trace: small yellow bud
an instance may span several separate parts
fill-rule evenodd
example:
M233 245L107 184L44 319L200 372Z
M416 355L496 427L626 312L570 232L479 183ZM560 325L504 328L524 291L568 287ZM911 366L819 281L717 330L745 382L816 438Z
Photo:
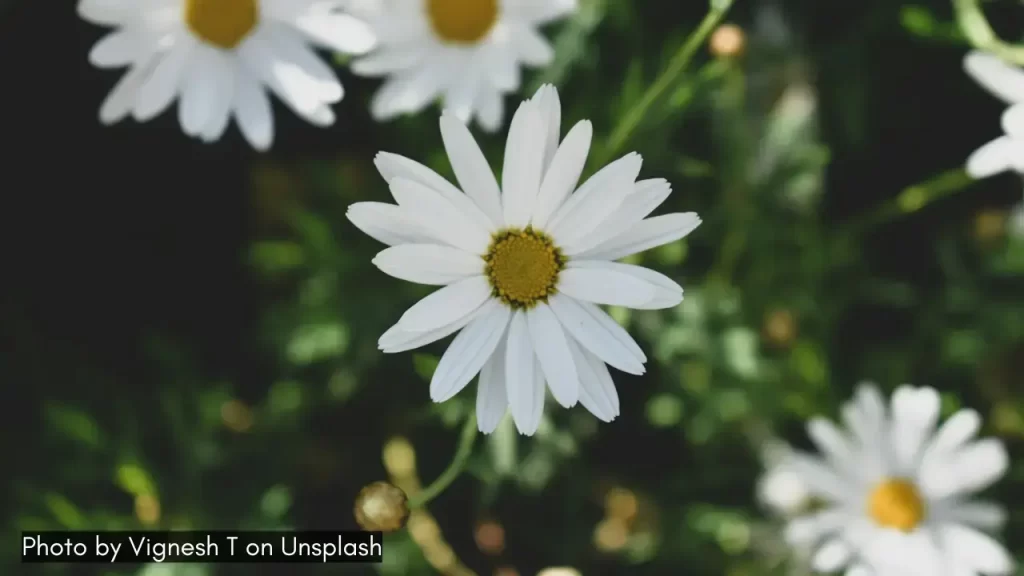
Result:
M1007 220L1007 215L1005 211L992 209L981 210L975 217L974 226L974 234L976 239L981 243L985 243L1000 239L1005 235Z
M714 56L719 57L735 58L741 55L745 48L746 42L746 38L745 34L741 28L734 24L725 24L718 27L711 36L710 43L710 50Z
M361 490L356 499L354 512L357 523L365 530L374 531L392 532L401 529L408 519L410 511L407 497L403 491L390 483L380 481L368 485Z
M763 338L768 344L777 348L785 348L789 346L797 336L797 322L794 316L789 310L783 309L778 309L769 312L765 317L763 328Z

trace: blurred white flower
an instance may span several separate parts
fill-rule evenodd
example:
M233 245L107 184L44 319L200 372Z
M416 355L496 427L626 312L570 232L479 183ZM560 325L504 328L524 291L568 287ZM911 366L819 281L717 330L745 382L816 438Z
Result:
M759 479L757 490L759 499L773 511L784 516L791 516L805 509L810 500L810 492L800 475L783 464L772 467Z
M940 407L939 395L934 389L900 386L893 394L890 408L875 385L860 385L854 399L841 409L846 432L821 417L808 423L809 434L824 458L795 453L787 463L803 478L812 493L829 504L819 511L793 520L787 527L787 539L796 546L818 545L811 564L821 573L847 569L846 575L865 576L1005 575L1014 571L1013 561L1005 549L984 531L997 531L1005 520L1005 511L996 504L972 500L971 494L990 486L1006 472L1009 460L1003 444L995 439L973 440L982 422L975 410L960 410L937 429Z
M101 106L100 119L105 125L117 122L129 115L141 123L157 117L180 97L178 116L184 134L210 143L220 139L233 115L244 137L258 150L268 149L273 142L274 124L266 86L307 122L323 127L333 124L335 117L329 105L342 100L343 90L332 69L311 49L310 44L346 53L363 54L372 48L376 40L366 24L336 10L343 0L79 0L78 11L83 20L116 29L97 43L88 55L91 63L98 68L129 68Z
M503 122L503 95L518 90L521 83L521 66L544 67L554 59L553 49L537 28L564 17L577 9L577 0L351 0L351 10L374 27L381 41L380 47L371 54L354 62L351 70L360 75L389 77L372 100L371 111L377 120L387 120L403 114L418 112L440 98L445 108L464 123L476 116L481 127L490 132L496 131Z
M437 403L453 397L480 372L477 402L479 430L493 432L509 406L519 433L533 435L542 418L546 381L556 401L568 408L579 402L601 420L612 421L619 413L619 400L606 363L630 374L644 374L646 356L625 330L597 305L602 304L653 310L674 307L682 301L684 291L677 283L658 272L614 260L683 238L702 222L695 213L677 213L645 218L671 194L669 182L659 179L636 182L642 163L639 154L629 154L605 167L576 189L592 142L591 122L579 121L559 143L561 110L557 90L547 84L515 112L508 134L500 186L467 126L449 112L439 120L444 144L461 190L425 166L395 154L379 153L376 162L398 205L364 201L350 206L347 216L360 230L390 246L372 261L385 273L408 281L444 287L415 304L378 341L386 354L415 349L459 332L442 357L430 384L430 397Z
M1015 171L1024 175L1024 70L1003 61L995 55L978 51L972 51L965 57L964 64L965 71L981 85L1010 106L1002 116L1002 124L1005 134L980 148L971 155L967 162L967 171L973 178L983 178L1007 171Z

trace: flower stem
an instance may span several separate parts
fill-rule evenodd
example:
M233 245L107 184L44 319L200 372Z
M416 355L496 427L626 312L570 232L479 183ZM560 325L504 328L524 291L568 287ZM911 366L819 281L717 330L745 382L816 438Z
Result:
M678 50L665 69L643 95L638 103L628 111L612 132L607 145L600 156L601 161L597 165L603 165L622 148L639 125L650 108L678 79L688 66L699 48L724 17L734 0L712 0L710 9L696 30Z
M871 227L901 216L914 213L939 200L952 195L966 188L975 180L963 170L959 168L945 172L926 181L906 188L898 195L881 205L876 209L851 224L851 231L857 233Z
M450 464L431 484L411 498L409 504L410 509L417 509L423 507L446 490L449 485L464 471L473 447L478 430L475 411L467 419L462 429L455 454Z
M953 5L958 23L964 34L974 47L994 54L1005 60L1024 67L1024 47L1011 44L1000 39L991 26L983 12L978 0L953 0Z

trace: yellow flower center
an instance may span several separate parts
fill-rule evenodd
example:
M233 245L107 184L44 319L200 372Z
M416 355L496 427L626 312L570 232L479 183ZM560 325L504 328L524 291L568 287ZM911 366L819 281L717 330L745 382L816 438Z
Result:
M916 486L907 480L899 479L888 479L877 485L869 496L868 507L869 516L879 525L888 528L892 528L905 532L911 532L923 520L926 511L924 502Z
M190 30L201 39L210 44L226 50L235 48L256 26L259 16L259 0L185 0L185 21Z
M499 9L498 0L427 0L426 4L428 17L435 32L442 40L452 43L461 44L475 44L485 37L497 21Z
M528 227L522 230L511 229L496 234L484 259L486 263L486 273L493 290L493 295L514 308L530 308L538 302L542 302L555 292L558 275L564 266L565 259L549 237L543 233Z

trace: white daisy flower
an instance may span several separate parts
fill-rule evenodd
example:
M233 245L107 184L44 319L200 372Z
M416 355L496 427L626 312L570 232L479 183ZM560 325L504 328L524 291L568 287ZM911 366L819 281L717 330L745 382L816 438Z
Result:
M520 66L543 67L553 61L553 46L537 31L540 26L564 17L577 9L577 0L352 0L351 9L374 28L380 39L380 47L371 54L352 63L352 71L361 75L390 77L372 100L371 111L376 120L387 120L403 114L418 112L440 98L449 112L466 123L476 116L481 127L492 133L501 126L503 118L503 95L518 90L521 82Z
M643 309L661 309L679 305L683 292L677 283L658 272L614 260L683 238L702 222L695 213L677 213L647 218L672 192L667 181L659 179L636 182L642 158L634 153L615 161L576 188L590 148L592 129L589 121L578 122L559 144L561 111L557 91L548 84L520 106L510 124L500 186L468 128L450 112L441 115L441 135L461 190L428 168L396 154L380 153L375 161L398 205L370 202L353 204L346 215L362 231L391 247L379 253L373 261L385 273L411 282L445 286L414 305L378 341L386 354L414 349L459 332L442 357L430 384L430 398L440 403L456 395L480 372L476 409L481 432L490 433L509 407L518 430L532 436L541 420L547 382L556 401L567 408L579 402L601 420L610 421L619 414L619 400L606 364L632 374L644 374L646 358L634 339L597 305L615 305Z
M343 90L332 69L311 48L309 43L341 52L362 54L373 48L376 40L368 26L351 16L335 11L342 0L79 0L78 11L83 20L116 29L97 43L89 54L90 63L100 68L130 68L100 107L100 121L108 125L130 116L141 123L157 117L179 97L178 116L184 134L210 142L220 139L233 115L244 136L255 149L266 150L272 144L274 129L271 103L263 88L267 87L298 115L316 126L326 127L334 123L334 114L329 105L342 100Z
M996 56L985 52L972 51L965 57L964 66L967 73L986 89L1010 105L1001 119L1005 135L981 147L970 156L967 163L967 171L973 178L983 178L1007 171L1015 171L1024 175L1024 70L1005 62Z
M842 419L848 431L843 431L824 418L813 419L807 431L824 458L803 454L793 455L788 465L800 475L812 493L828 504L815 513L795 519L787 526L787 537L795 546L818 544L812 563L816 571L831 573L845 569L846 576L946 576L1001 575L1012 573L1014 563L1002 545L982 531L998 530L1004 521L1005 511L996 504L973 500L970 495L995 483L1008 469L1008 456L1002 443L995 439L974 440L982 420L974 410L960 410L937 428L941 401L935 389L903 386L894 391L889 408L877 387L867 384L859 386L854 401L843 406Z

